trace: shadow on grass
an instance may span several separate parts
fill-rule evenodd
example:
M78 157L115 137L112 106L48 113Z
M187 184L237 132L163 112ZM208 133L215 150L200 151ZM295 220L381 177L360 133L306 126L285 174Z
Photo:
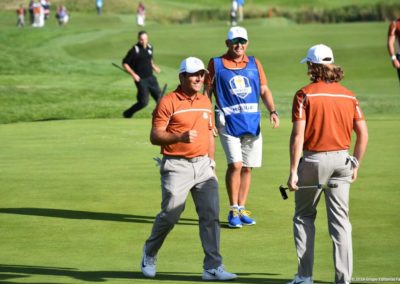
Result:
M104 282L109 281L106 279L133 279L145 279L141 272L115 271L81 271L71 268L65 268L36 266L12 265L0 264L0 272L4 273L0 275L0 280L8 280L18 278L24 278L36 275L47 276L56 276L69 277L79 281L96 282ZM239 280L238 278L234 283L266 283L277 284L286 283L292 279L272 279L267 277L279 274L267 273L238 273ZM169 281L178 282L183 281L198 282L202 282L200 273L167 272L158 272L154 280L157 281Z
M50 217L70 219L91 220L108 221L125 222L142 223L153 223L155 218L155 217L135 215L112 213L96 212L82 211L59 209L37 208L0 208L0 214L13 214L24 215L37 216ZM178 224L181 225L198 225L198 219L181 218Z

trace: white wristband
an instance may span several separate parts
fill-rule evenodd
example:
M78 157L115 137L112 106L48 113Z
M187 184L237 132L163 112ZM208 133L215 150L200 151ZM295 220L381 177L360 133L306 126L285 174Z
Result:
M392 61L397 60L397 59L396 55L392 55L391 57Z

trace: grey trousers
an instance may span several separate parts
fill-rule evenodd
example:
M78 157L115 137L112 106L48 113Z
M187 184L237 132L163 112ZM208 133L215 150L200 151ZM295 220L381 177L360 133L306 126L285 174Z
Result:
M146 254L150 256L155 256L161 247L168 234L179 220L181 214L184 210L187 196L190 191L194 202L199 219L199 233L203 249L205 255L203 265L204 269L216 268L222 264L222 258L220 254L220 233L219 210L219 200L218 183L212 168L210 159L206 156L189 159L174 157L164 156L160 170L162 195L161 212L156 216L150 236L145 243L146 249Z
M321 184L337 184L337 188L329 187L300 189L295 192L295 214L293 219L294 225L294 237L298 260L298 275L307 277L312 276L313 271L315 228L314 223L317 213L317 208L322 192L324 192L327 212L329 231L330 236L333 242L333 253L335 269L335 283L350 283L352 275L353 265L351 226L349 219L349 196L350 184L352 176L352 164L346 159L349 155L347 151L317 152L305 152L299 166L298 173L299 177L298 186L311 186Z

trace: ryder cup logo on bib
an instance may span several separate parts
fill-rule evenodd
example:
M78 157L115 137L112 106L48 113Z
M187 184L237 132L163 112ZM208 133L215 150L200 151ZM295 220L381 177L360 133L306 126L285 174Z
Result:
M229 82L230 88L231 93L243 99L249 95L252 91L252 89L250 85L249 79L240 75L235 75Z

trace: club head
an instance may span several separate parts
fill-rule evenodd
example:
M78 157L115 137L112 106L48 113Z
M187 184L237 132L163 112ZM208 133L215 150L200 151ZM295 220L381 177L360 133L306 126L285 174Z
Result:
M288 196L286 192L286 188L287 190L288 188L283 186L282 184L280 187L279 185L279 190L283 199L285 200L288 199Z

